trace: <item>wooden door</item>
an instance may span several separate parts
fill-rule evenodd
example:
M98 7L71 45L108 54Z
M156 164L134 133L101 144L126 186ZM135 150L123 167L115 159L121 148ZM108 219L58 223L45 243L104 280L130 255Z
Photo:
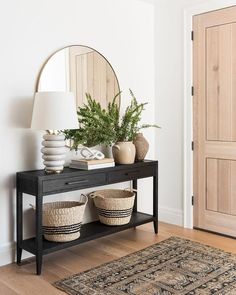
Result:
M195 202L194 207L194 226L200 228L236 237L236 6L195 16L193 20L194 39L193 44L194 86L193 108L194 118L194 198Z
M111 66L103 56L97 52L89 48L82 49L78 46L72 46L69 51L70 71L70 89L74 92L77 101L77 105L80 106L84 103L86 103L86 98L85 93L89 93L95 101L99 101L102 107L105 108L107 107L108 103L112 101L115 95L119 92L119 88L116 76Z

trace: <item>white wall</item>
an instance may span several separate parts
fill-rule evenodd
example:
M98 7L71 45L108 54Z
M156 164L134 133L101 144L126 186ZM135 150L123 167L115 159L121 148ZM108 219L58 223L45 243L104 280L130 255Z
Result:
M69 91L69 83L68 79L69 75L69 49L67 48L62 49L64 50L59 50L45 65L42 72L41 73L39 81L38 91Z
M72 44L79 44L91 46L106 56L113 66L117 74L121 87L124 91L123 98L123 103L127 103L128 88L132 89L138 97L150 102L144 117L150 122L154 122L154 30L154 10L153 5L135 0L59 0L20 0L8 0L1 6L0 15L0 34L1 38L0 61L0 87L1 91L0 104L0 136L1 158L0 181L0 264L6 264L13 260L11 248L15 239L15 173L18 171L42 168L40 151L41 133L29 130L33 98L37 76L41 67L50 54L62 47ZM143 210L151 212L151 192L150 181L144 180L141 189L143 199L139 205ZM154 158L154 131L148 130L145 134L150 143L149 157ZM31 223L32 215L27 209L25 230L29 236L32 232ZM34 199L26 195L24 207L28 209L28 203ZM81 192L75 192L69 196L76 199ZM47 196L47 201L54 199Z
M183 184L184 154L183 156L184 126L184 10L188 7L212 1L200 0L180 0L176 1L170 0L147 0L155 4L155 53L156 60L155 65L156 73L155 77L156 95L156 117L162 129L156 138L157 156L159 160L159 197L160 219L167 222L183 225L183 197L184 191ZM191 36L189 31L189 38Z

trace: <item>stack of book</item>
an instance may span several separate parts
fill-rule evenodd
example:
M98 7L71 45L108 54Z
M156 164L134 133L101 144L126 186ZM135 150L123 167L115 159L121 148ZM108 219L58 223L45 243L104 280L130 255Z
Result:
M112 158L105 158L100 160L95 160L77 159L71 160L69 167L75 169L90 170L103 168L114 167L115 165L114 159Z

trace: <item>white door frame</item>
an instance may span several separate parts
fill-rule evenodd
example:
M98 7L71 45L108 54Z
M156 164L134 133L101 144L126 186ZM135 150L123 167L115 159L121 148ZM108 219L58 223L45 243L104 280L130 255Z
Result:
M193 78L192 53L192 43L191 39L192 23L192 19L194 15L201 14L207 12L224 8L236 5L236 0L207 0L203 4L191 6L184 10L184 181L183 185L184 187L184 227L193 228L193 209L191 197L193 194L193 159L192 154L191 143L193 136L193 130L192 119L193 115L192 104L191 90Z

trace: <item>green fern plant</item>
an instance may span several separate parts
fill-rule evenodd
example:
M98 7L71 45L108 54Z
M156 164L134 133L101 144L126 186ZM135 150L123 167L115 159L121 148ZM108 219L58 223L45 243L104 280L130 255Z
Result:
M130 105L126 108L124 115L123 115L119 125L115 126L117 127L116 132L117 137L117 141L133 141L134 138L137 133L142 129L152 127L160 128L158 125L154 124L144 124L139 126L139 122L140 122L142 115L143 110L144 112L145 106L149 103L138 103L136 98L131 90L130 89L131 101Z
M120 117L120 109L116 99L120 96L121 92L117 93L113 100L108 105L107 109L103 109L100 104L92 98L90 94L86 93L87 103L80 107L79 107L77 112L80 128L76 130L65 130L64 132L66 139L70 139L73 143L71 148L77 150L80 144L82 145L90 147L101 144L108 146L118 141L132 141L137 133L142 129L152 127L160 128L155 124L147 124L139 125L144 108L147 103L138 103L136 98L130 89L131 103L126 109L122 117Z
M117 102L120 93L120 91L108 105L107 109L102 109L101 104L93 99L90 94L86 93L87 104L85 104L81 107L79 107L77 112L80 128L75 130L65 130L64 132L66 139L70 139L73 143L71 148L77 150L79 145L83 145L89 147L101 144L108 146L116 141L116 136L114 132L115 126L119 120L119 106Z

